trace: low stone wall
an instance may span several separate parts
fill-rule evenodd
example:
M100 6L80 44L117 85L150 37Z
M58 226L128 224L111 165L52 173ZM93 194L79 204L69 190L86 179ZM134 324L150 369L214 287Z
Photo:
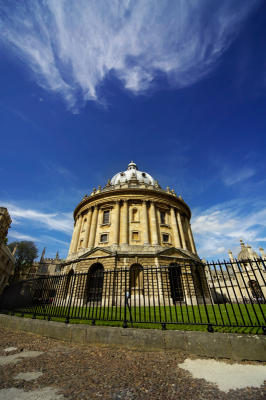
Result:
M50 321L17 317L0 314L0 326L16 330L20 330L30 332L35 334L79 344L102 345L113 346L144 351L180 351L201 356L220 358L228 358L239 361L242 360L251 360L266 361L266 337L261 335L249 335L225 333L215 333L191 331L178 331L168 330L164 331L155 329L141 329L97 326L93 326L74 324L67 324Z

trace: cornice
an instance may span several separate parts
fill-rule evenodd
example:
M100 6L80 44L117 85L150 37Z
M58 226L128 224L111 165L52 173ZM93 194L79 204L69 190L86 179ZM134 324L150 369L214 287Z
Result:
M124 200L142 200L145 196L147 201L154 201L158 202L160 201L165 204L175 207L186 213L189 218L191 218L191 212L189 207L182 198L178 197L172 193L167 192L160 189L156 190L156 189L139 188L133 187L135 188L121 188L115 189L111 191L103 191L84 198L82 200L76 207L73 214L75 220L80 211L82 212L85 211L88 207L97 206L108 202Z

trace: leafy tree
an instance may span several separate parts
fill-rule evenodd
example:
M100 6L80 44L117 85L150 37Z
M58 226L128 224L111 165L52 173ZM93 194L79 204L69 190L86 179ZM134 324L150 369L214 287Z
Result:
M27 270L31 267L33 262L38 256L38 251L33 241L23 241L19 242L13 242L7 245L12 253L15 247L17 247L16 250L15 255L14 255L16 260L14 274L12 278L11 277L12 281L16 281L20 279L21 275L25 274Z

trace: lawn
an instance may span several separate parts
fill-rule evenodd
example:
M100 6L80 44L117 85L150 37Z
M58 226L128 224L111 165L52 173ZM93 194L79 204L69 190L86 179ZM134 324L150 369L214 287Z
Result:
M175 329L206 330L209 323L217 331L255 333L261 333L263 332L261 327L266 325L265 318L266 304L231 304L190 306L181 306L127 307L105 307L101 306L81 307L59 307L51 304L34 307L17 309L16 315L24 314L30 316L35 313L37 317L45 318L49 316L53 320L64 322L68 316L70 323L91 323L93 320L98 325L121 326L126 319L128 326L147 328L162 328L162 324L166 324L166 329Z

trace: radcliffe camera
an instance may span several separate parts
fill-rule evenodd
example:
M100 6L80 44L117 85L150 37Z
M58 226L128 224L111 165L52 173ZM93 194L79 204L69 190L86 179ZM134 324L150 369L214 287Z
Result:
M266 325L266 235L265 162L266 98L265 83L266 3L261 0L141 1L114 0L110 1L58 0L17 2L0 0L0 84L1 157L0 163L0 400L97 400L225 399L244 400L265 399Z

